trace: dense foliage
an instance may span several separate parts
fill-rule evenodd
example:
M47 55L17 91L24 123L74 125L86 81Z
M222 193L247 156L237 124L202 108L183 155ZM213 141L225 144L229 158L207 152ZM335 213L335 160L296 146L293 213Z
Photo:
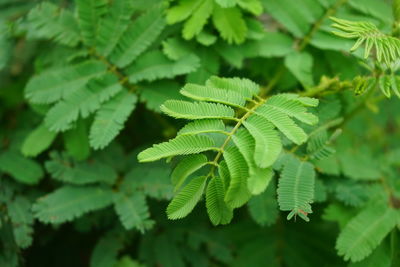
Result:
M399 267L400 262L400 0L52 0L46 1L0 0L0 266L91 266L95 267L180 266L350 266Z

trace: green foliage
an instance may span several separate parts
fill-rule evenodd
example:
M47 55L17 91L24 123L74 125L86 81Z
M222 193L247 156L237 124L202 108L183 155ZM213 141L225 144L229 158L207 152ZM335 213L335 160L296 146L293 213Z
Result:
M331 266L399 266L400 228L400 150L399 109L400 86L399 70L400 1L361 0L101 0L0 0L0 266L100 266L104 267L165 266L286 266L290 267Z

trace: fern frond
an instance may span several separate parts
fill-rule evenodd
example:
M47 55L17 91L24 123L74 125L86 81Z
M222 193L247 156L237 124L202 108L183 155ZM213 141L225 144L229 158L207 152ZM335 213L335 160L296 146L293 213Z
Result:
M153 225L154 222L148 219L150 215L148 209L145 197L142 193L136 192L134 195L128 196L122 193L115 193L113 198L115 210L119 217L121 222L125 229L130 230L134 228L138 229L142 233Z
M315 174L313 165L307 162L303 162L291 155L286 161L280 178L277 193L278 191L278 200L281 211L291 211L288 216L288 220L292 218L295 214L308 221L307 213L312 213L310 203L313 203L314 193Z
M368 256L382 241L396 225L399 219L399 215L397 211L389 206L385 203L375 203L362 211L348 223L338 237L336 245L339 255L343 256L345 260L351 260L353 263L361 260Z
M394 62L400 58L400 40L394 37L385 34L380 31L373 23L367 22L356 22L332 17L331 18L335 23L331 26L341 31L340 32L334 31L333 33L341 37L351 39L358 39L354 45L351 49L351 51L357 50L361 45L365 44L364 58L366 58L370 55L373 48L375 49L377 59L379 62L384 61L388 65Z
M275 130L273 125L267 120L261 116L253 115L247 120L243 123L253 137L255 141L254 159L257 165L262 168L270 167L276 160L280 153L282 149L282 143L277 131Z
M232 146L225 150L223 155L227 165L229 171L230 177L230 181L225 197L225 201L229 207L233 208L237 208L245 204L249 200L251 195L248 189L247 185L248 171L248 167L245 160L243 156L237 148Z
M88 117L90 114L99 109L101 104L117 94L122 90L122 87L118 80L119 79L110 73L96 79L92 79L86 86L79 88L69 95L62 101L59 102L49 110L46 116L45 121L46 126L52 131L58 132L67 130L71 128L71 123L75 122L80 115L84 118Z
M193 84L186 84L180 92L184 96L200 101L206 101L219 103L236 107L242 107L245 105L246 101L245 97L236 92L224 89L215 88Z
M78 20L84 42L90 47L95 45L99 29L101 16L103 16L107 12L107 8L108 0L75 0L77 9L78 16Z
M163 52L156 50L158 51L151 51L141 56L136 60L134 64L127 68L127 73L129 77L129 81L132 83L136 83L143 80L152 81L158 79L168 78L172 78L176 76L185 74L190 73L196 70L199 66L199 58L193 54L189 54L182 57L175 61L170 60L161 53Z
M26 248L30 246L32 242L33 226L34 219L32 214L30 201L24 197L18 196L7 204L7 212L13 225L12 230L13 228L14 237L16 244L21 248Z
M33 8L29 13L27 17L27 26L28 24L27 35L28 38L43 38L52 39L58 43L70 46L76 46L80 40L80 36L78 23L71 12L65 9L60 10L58 6L49 2L42 2Z
M208 160L206 156L202 154L194 154L196 155L191 155L179 162L173 171L171 175L171 180L172 182L175 186L175 191L179 190L179 189L184 183L189 176L203 167L207 164Z
M196 120L187 124L181 129L179 130L178 135L194 135L202 133L226 133L225 130L225 125L222 120L216 119L203 119L201 120Z
M99 109L97 113L94 121L91 127L90 134L90 145L95 149L101 149L108 145L118 134L123 128L125 122L133 110L136 104L137 96L126 91L122 91L116 96L107 102Z
M133 13L132 2L128 0L120 0L116 1L112 1L111 5L109 8L107 16L101 19L96 41L96 49L98 53L106 57L109 55L121 39L121 37L129 25L129 21Z
M207 187L206 192L206 202L207 212L211 221L214 225L225 224L229 224L233 217L233 210L229 207L227 205L224 200L225 191L224 188L223 183L220 177L216 176L217 177L212 178Z
M33 210L35 217L44 223L51 223L56 224L70 221L88 212L104 208L112 203L112 190L109 188L97 186L87 187L81 187L65 186L43 197L39 198L33 206Z
M168 100L161 106L161 110L165 113L172 117L178 118L191 119L234 119L234 110L231 108L222 104L216 103L192 102L176 100Z
M167 208L167 212L168 218L173 220L183 218L191 212L198 202L203 194L206 185L207 179L204 175L201 177L197 177L191 180L173 199L170 203Z
M154 8L142 15L132 23L122 35L115 48L110 55L111 61L121 68L125 67L128 65L146 50L155 40L161 33L165 26L165 21L162 15L163 10L159 8Z
M154 145L154 146L143 151L138 155L138 160L141 162L147 162L159 160L159 159L179 155L184 155L200 153L201 152L216 149L214 141L210 138L206 136L179 136L167 142L162 143Z
M47 104L55 102L68 96L80 88L85 86L88 81L92 78L100 76L106 72L106 65L98 61L85 61L85 62L75 65L44 72L30 79L25 89L25 95L32 103L39 104Z

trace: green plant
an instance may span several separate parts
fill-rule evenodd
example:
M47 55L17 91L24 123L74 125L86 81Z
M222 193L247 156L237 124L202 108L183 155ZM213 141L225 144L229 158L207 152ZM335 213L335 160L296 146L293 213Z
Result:
M1 0L0 5L0 248L0 266L267 266L376 266L395 267L400 265L400 167L399 118L400 98L399 58L400 1L360 0L181 0L177 1L155 0L61 0L43 1Z

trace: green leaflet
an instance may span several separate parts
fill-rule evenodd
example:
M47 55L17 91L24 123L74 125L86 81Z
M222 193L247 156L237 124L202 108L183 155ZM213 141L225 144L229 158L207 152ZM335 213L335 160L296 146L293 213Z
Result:
M128 196L122 193L114 193L114 207L118 215L123 226L128 230L135 228L142 232L151 227L154 222L148 219L150 215L148 209L148 208L144 194L136 193L132 196Z
M199 66L199 58L193 54L188 54L182 57L175 61L170 60L159 51L149 51L138 58L134 64L127 68L127 72L129 77L129 82L136 83L143 80L152 81L159 79L168 78L172 78L176 76L185 74L190 73L196 70Z
M97 111L95 119L91 127L90 132L90 145L95 149L101 149L108 145L118 134L123 128L125 122L135 107L137 99L136 95L127 92L127 91L123 91L107 102Z
M242 15L241 11L237 7L227 8L222 8L215 5L213 13L213 21L215 26L220 33L222 37L229 43L234 43L239 44L245 41L247 31L247 27Z
M259 85L248 79L238 78L237 77L231 78L222 78L215 76L211 76L206 82L206 86L225 89L230 91L234 91L243 96L247 98L252 99L254 95L258 94L260 89Z
M132 4L130 0L119 0L117 1L113 1L109 9L109 16L101 19L97 36L96 41L96 47L100 54L104 56L108 56L119 42L121 39L121 37L127 28L129 23L130 18L133 12L133 8Z
M195 119L212 119L210 118L219 119L232 119L234 116L234 110L231 108L222 104L207 103L201 102L192 102L176 100L168 100L161 106L161 110L168 115L176 118Z
M292 218L293 216L298 215L303 219L307 221L309 220L307 214L312 212L310 204L313 202L314 194L314 181L315 177L314 166L307 162L303 162L293 156L290 156L285 163L279 181L277 193L278 193L278 202L281 210L286 211L291 211L288 216L288 220Z
M164 19L162 15L162 10L158 8L153 8L146 13L141 16L132 23L127 29L121 37L114 50L110 55L111 61L121 68L125 67L138 57L141 54L152 44L159 35L164 28L165 24Z
M43 124L41 124L30 133L26 138L22 146L21 151L24 156L33 156L33 157L38 155L44 151L49 148L49 147L57 136L57 134L48 130Z
M78 88L77 89L55 105L50 109L45 118L45 124L50 130L58 132L67 130L72 127L72 123L76 121L79 117L85 118L100 108L101 104L108 100L123 89L116 76L110 73L109 73L96 79L90 80L86 86Z
M382 241L396 225L399 219L399 212L390 207L384 202L378 202L371 205L360 212L357 216L350 220L338 237L336 245L339 255L344 256L345 260L350 260L354 262L362 260L370 254Z
M245 160L242 155L236 147L229 147L224 153L224 158L226 162L229 171L230 177L230 181L225 197L225 201L229 207L233 208L237 208L243 205L248 201L251 196L247 186L248 172L248 167Z
M246 161L249 168L249 177L247 181L247 186L250 192L254 195L259 194L264 191L267 187L272 178L273 172L270 168L262 168L258 166L255 162L255 141L249 132L245 129L241 129L232 137L235 144Z
M169 219L179 219L184 217L188 215L193 209L197 203L200 199L204 191L206 185L206 181L207 181L206 177L202 176L203 177L198 177L191 180L173 199L170 203L167 208L167 214Z
M15 151L5 151L0 154L0 170L8 174L12 177L18 181L22 183L31 185L36 184L42 179L44 174L41 165L31 159L26 158L22 156L22 155Z
M312 57L309 53L305 52L295 52L290 54L285 57L285 65L292 73L303 86L304 88L308 88L314 86L313 75L312 77L313 59Z
M185 125L183 128L179 130L178 135L193 135L203 133L212 133L210 132L226 133L225 130L225 126L222 120L214 119L215 120L208 119L204 119L202 120L196 120Z
M279 212L278 208L278 204L276 198L276 193L275 195L276 187L272 181L265 191L258 195L253 197L249 200L248 207L249 212L251 216L255 222L262 226L268 225L272 225L277 220Z
M280 153L282 149L281 139L271 123L270 123L262 117L252 115L248 120L243 123L253 137L255 141L254 160L257 165L262 168L270 167L276 160Z
M245 105L246 99L242 95L231 90L222 89L204 86L193 84L187 84L181 89L180 93L185 96L199 101L206 101L219 103L236 107L241 107Z
M188 40L192 39L192 38L200 33L204 27L212 13L214 5L213 0L205 0L200 4L192 14L190 18L185 22L182 33L183 37Z
M88 136L88 131L86 123L81 120L76 123L76 127L64 133L64 139L65 147L68 152L68 154L78 161L86 159L90 154L90 148Z
M96 245L94 246L90 260L90 267L101 267L116 266L117 262L118 254L124 247L126 241L126 237L117 231L109 231L97 241Z
M227 205L224 200L224 195L225 191L224 190L223 183L220 177L217 176L212 178L208 184L206 192L206 202L207 212L211 221L214 225L225 224L229 224L233 217L233 210L229 207Z
M72 13L65 9L59 10L58 6L49 2L42 2L29 11L27 18L27 38L44 39L42 38L52 39L58 43L70 46L76 46L80 40L79 27L77 22Z
M214 141L210 138L205 136L178 136L176 138L164 143L157 144L152 147L145 150L138 154L138 158L139 162L147 162L159 160L159 159L179 155L183 155L194 154L209 150L215 149L215 145Z
M179 162L173 171L171 175L171 180L172 182L175 186L175 191L179 190L189 176L201 168L205 166L208 162L208 160L206 156L201 154L194 154L196 155L191 155Z
M91 46L95 45L96 38L99 30L100 19L106 12L107 0L75 0L77 8L79 26L80 26L82 36L87 46Z
M105 73L106 67L102 62L89 60L79 64L48 71L40 74L30 79L25 89L25 95L32 103L41 104L45 104L52 103L67 97L80 88L85 86L90 79Z
M33 211L37 219L44 223L51 223L55 224L70 221L90 211L101 209L111 204L112 200L112 192L110 188L103 187L99 186L83 187L63 186L57 190L39 199L33 206Z
M31 204L28 199L24 197L19 196L12 200L7 206L7 211L12 223L14 224L13 232L15 240L18 246L22 248L26 248L30 246L32 242L33 226L34 219L31 210Z
M116 181L117 177L117 173L114 169L103 162L99 161L91 160L80 162L76 162L72 160L64 154L59 154L55 152L50 153L51 160L46 161L45 164L46 169L52 176L56 180L62 181L63 182L77 185L81 185L97 183L103 183L111 185Z

